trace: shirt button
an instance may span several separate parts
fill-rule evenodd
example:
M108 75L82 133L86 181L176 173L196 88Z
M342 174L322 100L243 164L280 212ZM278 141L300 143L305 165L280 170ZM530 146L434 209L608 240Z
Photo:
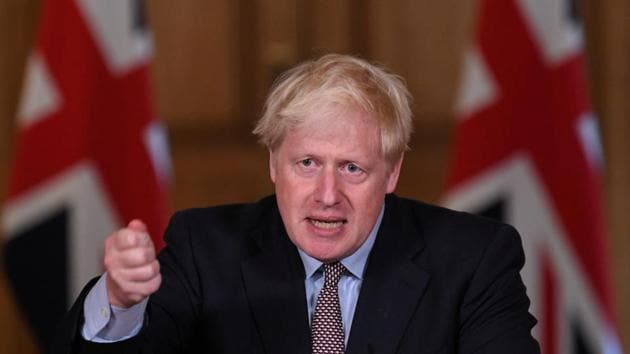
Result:
M109 309L108 309L105 307L101 307L100 309L100 313L102 317L108 317L109 315Z

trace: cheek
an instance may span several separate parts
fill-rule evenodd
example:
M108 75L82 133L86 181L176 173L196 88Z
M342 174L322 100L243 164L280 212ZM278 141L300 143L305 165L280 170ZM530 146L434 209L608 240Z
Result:
M380 212L383 204L386 192L385 186L381 183L380 184L371 186L370 188L361 188L363 189L353 191L351 201L352 206L356 213L356 216L359 221L358 225L355 226L362 229L371 229L376 218Z
M303 183L296 179L278 178L278 179L275 185L275 191L277 196L278 202L284 206L286 212L293 214L297 213L300 208L307 202L308 196L308 185Z
M355 205L359 205L364 206L369 208L381 204L387 191L387 187L385 182L381 179L377 179L368 184L364 185L356 186L359 188L353 188L351 192L347 194L354 196Z
M312 180L290 173L285 173L281 175L277 175L277 181L275 184L276 192L280 192L287 195L290 199L297 199L301 196L308 195L313 189L313 184Z

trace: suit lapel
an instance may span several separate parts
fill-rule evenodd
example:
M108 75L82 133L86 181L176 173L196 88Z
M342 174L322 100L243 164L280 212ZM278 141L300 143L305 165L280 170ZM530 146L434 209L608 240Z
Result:
M306 354L310 352L310 334L304 285L304 270L295 246L289 241L276 209L270 219L264 220L260 225L269 225L253 232L252 236L260 249L253 257L243 262L241 267L246 291L258 330L266 353L302 353Z
M424 247L420 231L413 222L414 218L408 210L399 206L400 202L395 196L387 196L385 215L374 246L369 259L356 309L348 343L347 354L370 353L394 353L408 323L419 303L429 280L429 274L420 268L413 261L414 257L420 253Z

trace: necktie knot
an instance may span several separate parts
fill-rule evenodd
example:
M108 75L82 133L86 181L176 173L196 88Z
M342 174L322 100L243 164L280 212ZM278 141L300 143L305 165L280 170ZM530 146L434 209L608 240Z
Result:
M336 288L343 272L345 271L345 267L339 262L334 262L332 263L326 263L323 265L324 269L324 277L325 279L324 286L328 288Z

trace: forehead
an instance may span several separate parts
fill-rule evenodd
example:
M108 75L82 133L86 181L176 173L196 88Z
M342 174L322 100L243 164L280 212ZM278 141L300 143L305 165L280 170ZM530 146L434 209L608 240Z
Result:
M356 155L381 154L380 129L376 120L363 110L357 109L338 109L334 110L326 110L310 113L298 124L293 128L288 130L281 145L296 153L302 153L306 150L316 154L318 149L328 152L340 152L351 153Z

